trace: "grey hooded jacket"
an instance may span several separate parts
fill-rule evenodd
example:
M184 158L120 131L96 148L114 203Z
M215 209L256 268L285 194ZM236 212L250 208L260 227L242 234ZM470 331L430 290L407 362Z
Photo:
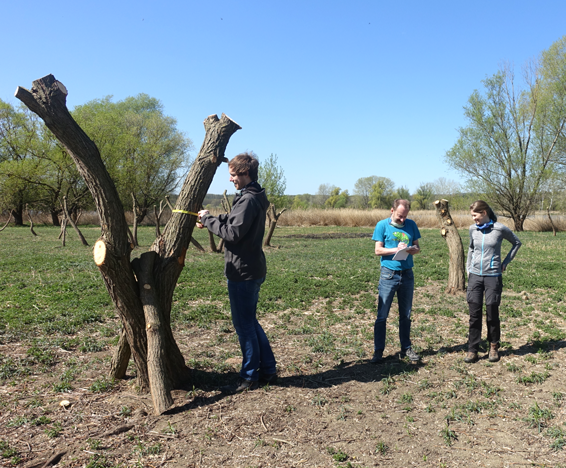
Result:
M502 266L507 266L515 256L521 245L520 241L514 233L507 227L499 222L495 222L492 226L481 230L474 224L470 226L469 230L470 240L467 262L467 272L481 276L500 276L502 273ZM501 260L501 247L503 239L509 241L513 246L502 263Z
M201 219L202 224L225 241L225 276L232 281L242 281L265 278L266 274L266 261L262 248L263 238L265 230L266 213L269 203L264 190L257 182L252 182L245 187L234 197L232 211L228 214L222 214L218 216L206 216Z

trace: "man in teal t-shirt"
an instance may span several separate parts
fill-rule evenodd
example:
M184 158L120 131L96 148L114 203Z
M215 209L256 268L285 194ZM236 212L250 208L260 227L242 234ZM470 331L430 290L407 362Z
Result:
M372 238L375 242L375 254L381 257L381 269L378 290L379 294L377 316L374 326L374 355L370 362L376 364L382 362L386 333L386 323L394 296L397 294L399 309L399 335L401 347L401 357L408 357L411 362L418 362L420 358L417 353L412 350L410 337L411 319L411 313L414 287L413 264L413 255L420 253L418 240L421 236L417 226L415 222L407 218L410 208L410 201L396 198L391 209L391 217L377 223Z

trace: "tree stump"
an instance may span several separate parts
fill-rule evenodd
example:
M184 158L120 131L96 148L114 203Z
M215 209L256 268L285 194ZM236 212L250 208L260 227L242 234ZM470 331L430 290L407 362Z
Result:
M443 199L434 201L437 215L440 222L441 228L440 232L448 244L449 254L449 275L446 293L453 295L465 292L466 288L465 281L466 276L464 258L464 251L462 241L458 231L450 214L448 200Z
M276 215L275 205L271 203L267 210L267 217L269 221L269 230L264 242L264 247L271 246L270 242L277 224L279 217L287 210L284 208Z

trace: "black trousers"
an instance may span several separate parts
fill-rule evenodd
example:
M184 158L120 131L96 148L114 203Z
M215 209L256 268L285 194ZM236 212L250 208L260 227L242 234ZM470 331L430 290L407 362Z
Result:
M470 318L469 321L469 333L468 350L471 352L478 352L481 338L483 301L485 294L487 331L487 338L489 343L499 343L501 334L499 314L499 306L501 301L502 285L502 276L479 276L470 273L468 280L467 297Z

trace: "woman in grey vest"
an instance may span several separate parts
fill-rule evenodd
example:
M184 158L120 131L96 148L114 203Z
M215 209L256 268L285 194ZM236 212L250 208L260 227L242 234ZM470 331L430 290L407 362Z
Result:
M467 262L468 281L467 298L470 316L469 323L469 332L468 353L464 361L468 363L476 362L478 358L479 343L481 339L483 300L485 294L487 331L487 338L490 345L488 358L491 363L499 360L500 323L499 316L499 306L501 301L502 285L502 274L521 246L521 242L511 230L497 221L497 217L486 202L479 200L470 205L471 214L474 224L469 227L470 241ZM504 239L511 243L512 247L505 259L501 262L501 246Z

